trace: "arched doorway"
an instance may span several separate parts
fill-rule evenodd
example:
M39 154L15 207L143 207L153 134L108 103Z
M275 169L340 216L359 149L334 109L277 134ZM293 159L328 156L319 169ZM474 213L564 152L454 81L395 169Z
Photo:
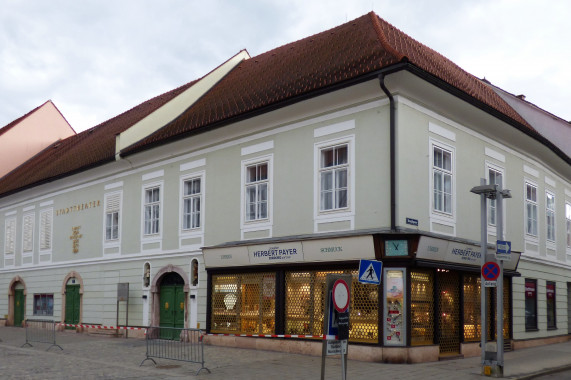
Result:
M178 339L178 334L173 334L173 328L183 328L187 326L187 296L189 291L188 276L181 268L170 265L163 268L157 273L153 279L151 289L153 300L153 311L151 319L153 326L165 327L165 329L160 329L160 337L166 339Z
M72 270L64 279L62 286L62 314L64 317L64 323L71 325L78 325L81 320L83 285L83 281L80 275L76 272ZM73 329L76 327L70 326L65 328Z
M9 303L8 324L12 324L14 326L21 326L25 318L26 292L26 286L23 280L20 276L16 276L11 282L9 288Z

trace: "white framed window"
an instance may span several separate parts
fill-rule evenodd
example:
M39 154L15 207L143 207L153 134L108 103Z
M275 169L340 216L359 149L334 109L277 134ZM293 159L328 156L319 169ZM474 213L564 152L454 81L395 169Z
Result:
M433 145L432 150L432 190L433 198L432 205L433 211L449 215L453 215L453 195L453 151L437 145Z
M488 184L493 185L497 185L499 190L503 188L503 170L497 167L492 166L488 164L487 175ZM496 227L497 222L497 199L488 199L488 225ZM505 209L504 212L505 215Z
M264 220L268 218L269 188L269 163L266 161L249 165L245 167L245 218L246 222L260 220Z
M566 245L568 250L571 249L571 203L566 202L565 204L565 208L566 228Z
M187 177L182 179L182 216L181 229L184 231L188 231L200 229L202 227L203 203L203 176L194 176L189 178Z
M5 236L4 251L6 255L11 255L15 253L16 228L16 218L15 217L11 218L7 218L5 221Z
M320 191L319 195L320 203L319 209L321 212L325 211L340 210L347 209L349 204L349 143L342 143L342 144L321 148L319 154L319 175Z
M242 161L241 177L242 191L241 189L242 201L242 230L258 230L270 226L272 222L273 178L273 154L269 154L263 156Z
M555 242L556 238L555 221L555 196L552 192L546 191L546 239L551 242Z
M39 241L39 247L40 251L52 251L53 216L53 209L49 209L41 210L40 213L40 218Z
M35 213L29 213L23 215L23 219L22 221L23 225L22 236L22 249L24 255L33 253L34 243L34 225Z
M107 243L119 242L120 238L121 208L122 202L122 191L113 192L105 194L104 199L105 210L104 241Z
M527 235L534 237L538 237L538 213L537 186L530 182L526 181L525 186L525 231Z
M147 184L143 189L143 235L145 238L160 237L161 232L162 210L161 206L162 204L162 183L154 183L152 184Z
M355 189L355 135L347 136L320 142L314 144L314 230L319 231L321 225L338 222L349 223L344 229L354 229Z

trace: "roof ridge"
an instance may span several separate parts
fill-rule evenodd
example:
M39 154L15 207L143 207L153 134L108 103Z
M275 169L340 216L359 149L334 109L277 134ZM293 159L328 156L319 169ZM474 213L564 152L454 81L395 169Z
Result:
M384 33L380 24L379 17L374 11L370 11L368 15L369 15L373 25L373 27L381 44L387 51L389 53L395 57L400 61L407 59L406 55L399 52L390 44L387 38Z

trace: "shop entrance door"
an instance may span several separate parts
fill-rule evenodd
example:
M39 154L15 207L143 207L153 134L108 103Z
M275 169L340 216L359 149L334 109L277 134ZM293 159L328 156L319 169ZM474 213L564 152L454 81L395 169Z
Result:
M446 270L437 270L436 275L438 294L438 341L441 356L452 355L456 355L460 353L460 300L459 277L457 273Z
M25 306L24 289L15 289L14 292L14 326L21 326L24 318Z
M70 324L75 325L79 324L80 314L80 285L66 285L65 302L65 324ZM66 327L66 329L73 329L76 327Z

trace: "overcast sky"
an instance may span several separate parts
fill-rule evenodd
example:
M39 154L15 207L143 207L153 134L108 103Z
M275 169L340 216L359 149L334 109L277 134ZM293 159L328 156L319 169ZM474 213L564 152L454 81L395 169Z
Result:
M204 75L242 49L247 49L252 56L336 26L373 11L402 31L444 55L475 76L485 79L513 94L525 94L527 100L566 120L571 120L571 1L565 0L453 0L288 0L202 0L80 0L0 0L0 128L51 99L77 132L99 124L153 97Z

